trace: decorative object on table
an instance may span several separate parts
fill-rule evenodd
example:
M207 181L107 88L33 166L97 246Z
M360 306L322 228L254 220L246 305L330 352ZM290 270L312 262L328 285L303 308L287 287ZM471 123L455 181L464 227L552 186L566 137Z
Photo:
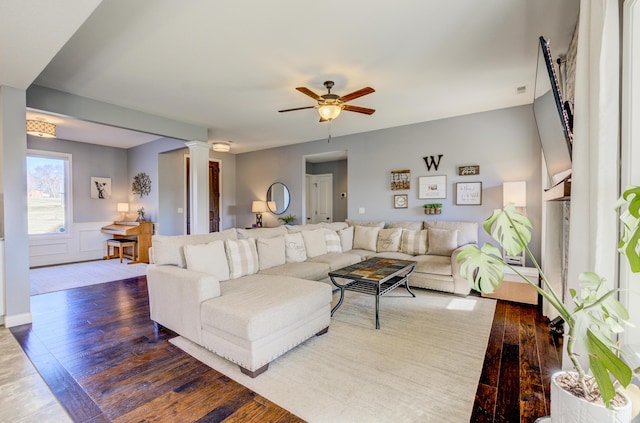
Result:
M146 221L145 216L144 207L140 207L137 211L138 216L136 221L139 222L144 222Z
M117 210L120 214L121 212L121 221L125 221L126 219L126 213L130 212L129 211L129 204L127 203L117 203Z
M458 175L461 176L472 176L479 175L480 173L480 166L478 165L469 165L465 166L459 166L458 169Z
M516 182L503 182L503 207L510 203L514 204L517 211L526 216L526 181L520 181ZM503 259L509 264L514 264L522 266L525 266L525 260L524 251L520 254L516 256L508 256L503 249Z
M434 171L438 171L438 167L443 156L443 154L439 154L436 160L436 156L424 156L423 159L427 167L427 171L431 171L431 167L434 167Z
M612 341L612 337L622 332L629 317L628 312L615 296L618 289L610 290L605 279L592 272L582 273L579 277L581 282L580 291L570 290L575 307L572 311L563 302L548 281L528 246L531 239L532 225L528 218L517 211L512 202L502 209L498 209L484 222L483 227L509 255L517 255L524 251L540 274L542 287L518 271L518 267L505 263L498 248L488 242L480 248L476 245L465 248L458 256L458 261L462 263L461 272L479 292L491 293L502 284L504 266L508 267L531 286L555 308L565 323L567 337L566 352L576 372L559 372L552 375L551 390L551 417L552 421L627 422L632 420L632 400L636 406L640 401L640 389L631 383L633 372L629 365L620 358L621 347ZM640 187L628 187L616 204L615 209L621 211L620 218L624 229L618 249L628 260L632 272L640 273L640 253L638 249L640 237ZM586 352L592 376L587 375L576 350L577 345Z
M90 191L92 199L111 199L111 178L95 177L90 177Z
M402 194L400 195L394 195L394 208L407 208L408 206L408 195L406 194Z
M289 214L279 218L279 220L283 221L286 225L289 225L295 223L296 217L295 215Z
M262 227L262 213L263 213L268 211L267 206L267 202L263 201L259 201L257 200L252 202L252 212L257 214L256 215L256 224L255 222L256 227Z
M410 170L395 170L391 172L391 190L410 190L410 184L411 174Z
M446 175L442 175L440 176L427 176L419 178L419 199L442 199L446 198Z
M482 205L482 182L457 182L456 185L456 205Z
M424 204L424 213L427 214L441 214L442 207L442 203L426 203L428 204Z
M131 190L134 195L140 195L141 198L150 193L151 189L151 181L148 175L143 172L141 172L134 176L132 185Z

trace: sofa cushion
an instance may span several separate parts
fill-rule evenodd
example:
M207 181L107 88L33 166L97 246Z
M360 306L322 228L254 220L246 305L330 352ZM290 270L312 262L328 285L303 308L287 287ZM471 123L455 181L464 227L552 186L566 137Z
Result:
M276 266L282 265L286 263L285 244L284 235L271 238L259 238L256 240L256 244L259 262L259 269L264 270Z
M338 233L340 240L342 252L350 251L353 247L354 227L350 226L352 227L345 228L338 231Z
M255 238L253 239L262 238L270 238L286 234L287 232L284 226L277 226L279 227L267 228L254 228L248 229L238 228L237 231L238 239L242 239Z
M289 233L293 233L311 230L314 230L323 228L322 224L317 223L319 224L315 224L293 225L286 225L285 227L287 232Z
M329 286L323 283L280 276L255 275L245 277L238 281L231 281L221 284L221 296L204 302L201 307L202 325L204 330L210 327L218 329L250 341L257 341L277 331L293 325L297 322L306 318L311 311L324 309L330 303L332 294Z
M229 267L226 255L224 241L218 240L206 244L184 245L184 253L187 269L213 275L220 281L225 281L230 278Z
M385 227L385 222L383 221L370 221L356 220L346 219L345 222L350 226L361 226L372 227L376 227L381 229Z
M422 221L400 221L398 222L388 222L386 228L399 228L413 230L419 230L423 229L423 225Z
M398 251L394 252L381 252L371 253L371 252L366 256L366 260L367 259L374 257L379 257L392 259L407 260L414 260L414 256L401 252Z
M299 231L298 233L284 234L286 261L287 263L304 262L307 258L304 240L301 233Z
M335 230L325 228L324 231L326 247L327 253L341 253L342 249L340 237Z
M354 226L354 232L353 249L362 249L369 250L375 252L376 248L378 233L381 229L379 227L369 226Z
M420 256L415 256L412 260L417 262L415 273L421 273L443 275L447 276L452 275L452 267L451 258L446 256L432 255L424 255Z
M478 222L446 221L439 221L435 220L433 221L424 221L425 229L434 228L455 230L455 229L459 230L458 239L458 247L468 244L478 244Z
M282 276L287 276L316 281L321 280L327 277L331 267L326 263L318 262L316 263L307 261L305 262L295 262L287 263L284 265L274 267L260 272L260 274Z
M421 255L426 254L427 249L428 235L428 230L415 230L403 229L402 231L401 246L400 251L407 254L414 255Z
M402 228L394 228L390 229L379 229L376 246L376 252L395 252L399 251L400 247L401 238L402 232Z
M347 253L329 253L327 254L308 259L306 263L324 263L328 264L331 271L357 263L361 261L361 257L359 255ZM326 272L324 276L327 276Z
M428 254L444 256L451 256L452 252L458 247L458 229L454 230L433 228L428 228L428 233L429 243Z
M322 227L318 229L303 231L301 232L304 242L307 258L323 255L327 253L327 249L325 235L325 231Z
M370 250L358 249L352 249L347 252L351 254L359 256L362 260L364 260L375 254L374 252Z
M323 228L332 230L336 231L347 228L349 225L345 222L330 222L332 223L325 222L321 222L320 224Z
M153 260L155 264L164 265L174 265L182 268L186 268L183 247L188 244L206 244L218 240L237 239L236 229L232 229L206 234L169 236L163 235L153 235L152 239L153 251Z
M229 265L230 274L230 278L234 279L247 275L255 274L259 269L259 264L255 240L256 239L250 238L249 239L231 240L225 241L226 252Z

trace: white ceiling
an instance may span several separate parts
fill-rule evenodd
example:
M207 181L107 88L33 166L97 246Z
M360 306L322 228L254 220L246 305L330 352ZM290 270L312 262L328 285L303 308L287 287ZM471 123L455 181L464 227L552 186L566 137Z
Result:
M67 37L76 23L83 15L65 17L50 29L58 36L49 39L51 32L39 30L27 36L20 25L0 29L0 39L19 41L10 51L9 62L19 64L24 51L41 43L58 45L60 49L35 80L36 84L209 128L209 141L232 141L232 153L236 153L326 138L329 131L329 123L319 123L315 109L278 113L280 109L315 105L314 100L294 90L301 85L323 95L323 80L335 80L334 93L343 95L369 85L377 92L354 100L350 104L377 109L373 116L345 112L331 124L332 137L532 103L537 57L537 38L541 35L550 40L554 56L566 51L577 19L579 0L459 0L451 2L419 0L402 0L395 2L363 0L313 2L301 0L179 1L169 0L103 0L64 46L58 39ZM81 141L109 144L109 139L126 139L124 133L99 135ZM12 82L18 66L0 66L0 83ZM74 128L66 129L62 119L58 138L75 139ZM29 2L11 2L11 9L29 8ZM85 4L83 0L66 0L67 4ZM516 93L516 88L526 86L525 94ZM13 13L20 20L26 19L25 13ZM146 136L129 144L147 142Z

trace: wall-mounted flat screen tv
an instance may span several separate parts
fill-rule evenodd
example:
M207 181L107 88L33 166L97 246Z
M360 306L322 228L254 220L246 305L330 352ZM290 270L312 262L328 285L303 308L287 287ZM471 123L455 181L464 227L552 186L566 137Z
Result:
M573 137L570 122L570 109L568 103L564 102L559 88L559 84L550 49L549 42L541 36L539 40L539 48L533 109L548 173L555 183L559 182L556 175L568 173L566 171L571 169L572 145Z

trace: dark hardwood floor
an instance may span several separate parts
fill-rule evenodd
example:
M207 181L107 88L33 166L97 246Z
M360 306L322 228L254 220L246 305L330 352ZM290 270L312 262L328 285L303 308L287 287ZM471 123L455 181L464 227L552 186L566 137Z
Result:
M31 299L33 324L11 328L12 332L33 363L75 422L136 422L140 421L203 422L297 422L301 419L191 357L167 341L176 334L164 328L156 332L149 318L146 279L142 277L35 296ZM471 422L529 422L548 414L549 375L559 367L560 347L549 334L546 323L533 306L519 305L498 301Z

